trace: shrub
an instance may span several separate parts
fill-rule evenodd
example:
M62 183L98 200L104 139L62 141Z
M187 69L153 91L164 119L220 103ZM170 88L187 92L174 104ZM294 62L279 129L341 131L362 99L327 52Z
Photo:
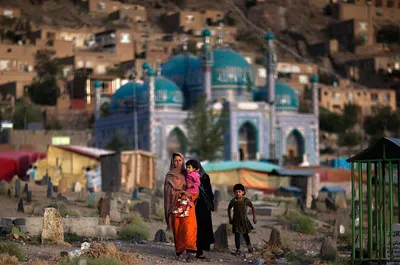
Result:
M301 233L308 234L315 234L317 229L316 223L315 220L305 215L303 215L297 212L290 211L286 216L279 216L278 219L281 222L287 222L291 223L292 226L294 231Z
M61 210L60 215L63 217L80 217L80 215L79 211L74 210L70 209L66 209L62 211Z
M150 234L149 229L149 227L143 222L135 222L137 223L132 223L123 227L118 233L120 238L124 240L133 240L137 242L141 241L142 240L148 240Z
M8 254L8 255L17 257L19 261L20 261L26 258L20 246L15 243L11 242L4 242L0 243L0 254Z

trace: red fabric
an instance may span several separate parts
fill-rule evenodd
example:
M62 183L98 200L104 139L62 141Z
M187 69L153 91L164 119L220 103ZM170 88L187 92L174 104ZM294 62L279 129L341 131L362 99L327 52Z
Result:
M86 108L86 104L84 99L72 99L71 102L72 109L78 109L82 110Z
M0 181L6 181L8 182L12 180L12 179L16 174L16 163L14 159L10 158L0 158L0 169L1 167L0 174Z
M25 179L27 170L28 170L29 166L37 161L38 157L45 157L45 156L44 152L39 154L35 152L23 151L3 151L5 152L0 152L0 159L8 159L8 161L13 161L14 165L15 165L15 174L13 175L18 175L19 178ZM8 162L8 163L12 163L13 162Z

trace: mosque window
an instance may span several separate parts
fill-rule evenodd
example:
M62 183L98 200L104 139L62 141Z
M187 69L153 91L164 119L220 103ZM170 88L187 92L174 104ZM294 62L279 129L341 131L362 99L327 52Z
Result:
M339 100L340 98L340 93L338 92L332 92L332 98L335 100Z
M308 79L309 79L307 75L299 75L299 83L303 84L307 84L308 83Z
M371 93L370 96L370 100L374 102L378 100L378 94L376 93Z
M387 93L383 94L383 100L385 103L389 103L390 101L390 97L391 99L390 94L391 93Z
M257 69L258 73L258 76L264 78L266 78L266 69L262 68L258 68L260 69Z

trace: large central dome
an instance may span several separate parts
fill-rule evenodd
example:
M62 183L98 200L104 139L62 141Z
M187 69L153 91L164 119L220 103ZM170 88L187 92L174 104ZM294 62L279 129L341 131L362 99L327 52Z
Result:
M230 89L245 88L253 82L253 73L252 69L250 65L243 56L231 49L226 47L218 47L214 49L214 64L212 68L212 89Z

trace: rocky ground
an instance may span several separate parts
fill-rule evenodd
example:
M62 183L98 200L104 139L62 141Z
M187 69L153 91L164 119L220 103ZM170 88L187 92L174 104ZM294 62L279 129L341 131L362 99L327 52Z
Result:
M281 236L283 244L292 250L301 251L305 255L312 257L316 257L318 255L322 242L326 236L330 234L329 230L321 228L315 235L308 235L295 232L288 228L282 227L277 218L268 216L258 216L258 223L254 225L255 229L250 235L252 242L258 250L261 250L270 237L271 229L276 226L281 232ZM150 222L146 222L150 230L150 235L149 240L140 244L117 240L113 240L114 244L129 252L134 253L140 264L160 264L164 263L179 264L175 261L173 244L169 243L156 243L152 241L157 230L165 228L165 224L159 216ZM60 252L65 251L69 252L75 249L79 249L81 242L77 243L68 244L64 246L44 246L34 242L27 242L21 246L29 260L41 259L48 261L60 256ZM230 253L213 252L207 253L208 260L204 261L200 261L196 260L196 264L206 263L211 264L247 264L250 262L254 262L257 257L261 256L261 252L257 251L252 255L247 254L247 250L243 249L243 256L237 257ZM39 216L32 213L23 213L17 212L18 199L13 197L8 199L6 195L0 195L0 217L18 217ZM87 203L83 200L78 201L79 194L71 192L71 193L62 194L68 198L68 210L77 213L81 216L98 216L97 210L93 208L88 208ZM55 200L46 198L46 187L42 187L34 185L30 185L33 192L33 201L31 205L35 207L54 204ZM227 214L226 212L227 202L220 202L219 211L213 213L213 219L214 231L221 223L227 223ZM324 223L330 223L336 216L332 214L321 214L320 216ZM130 195L122 193L114 194L119 200L124 201L130 199ZM229 246L233 251L234 245L234 240L233 235L229 235ZM149 200L150 196L142 192L139 196L141 200ZM98 193L97 199L105 195L102 193Z

